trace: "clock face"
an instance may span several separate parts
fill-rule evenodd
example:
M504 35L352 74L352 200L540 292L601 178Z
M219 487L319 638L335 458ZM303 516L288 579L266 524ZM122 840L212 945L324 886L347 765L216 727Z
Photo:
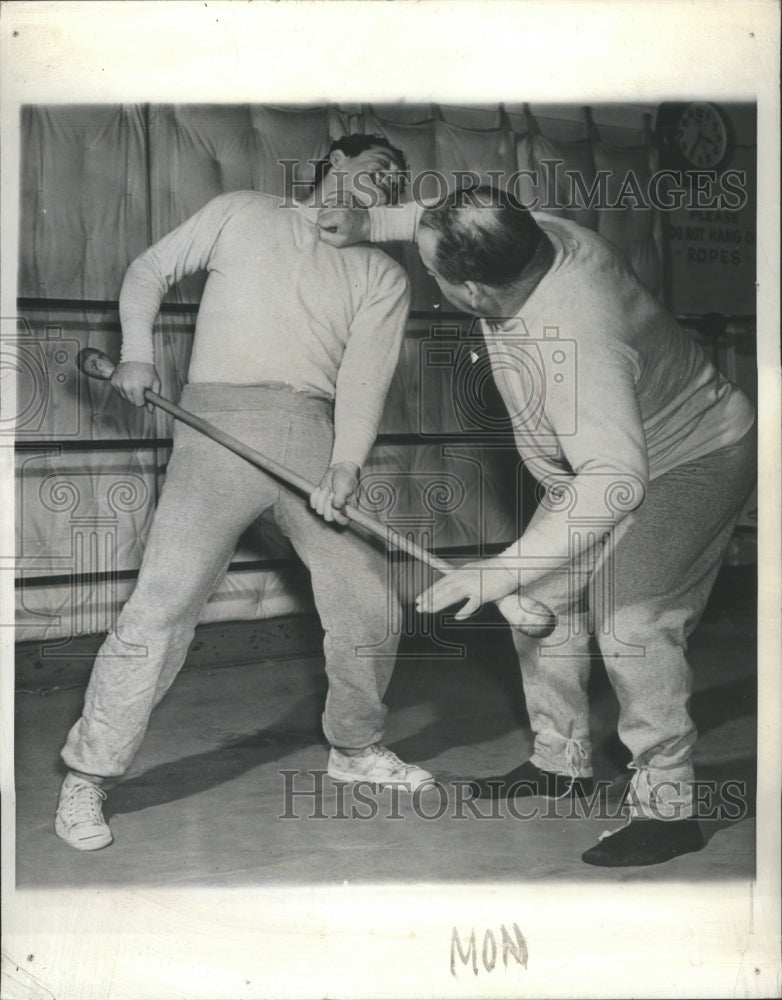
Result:
M681 112L676 125L675 140L681 154L688 163L697 168L708 169L717 167L724 159L727 153L729 141L727 126L720 111L715 105L707 103L692 103L685 106Z

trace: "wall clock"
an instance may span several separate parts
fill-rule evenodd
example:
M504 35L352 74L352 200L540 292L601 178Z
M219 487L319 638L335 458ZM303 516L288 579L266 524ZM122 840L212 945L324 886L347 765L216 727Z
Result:
M656 127L660 150L661 166L685 171L716 170L726 164L732 152L733 143L730 123L724 112L716 104L705 102L672 102L661 104L658 109Z

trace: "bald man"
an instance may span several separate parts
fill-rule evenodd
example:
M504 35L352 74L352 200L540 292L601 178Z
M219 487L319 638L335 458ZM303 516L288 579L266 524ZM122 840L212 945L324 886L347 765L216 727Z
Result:
M418 205L320 213L321 239L337 247L366 239L416 241L421 259L447 299L458 308L480 317L496 382L511 419L519 454L540 484L541 502L523 535L499 556L474 562L443 577L418 598L418 609L431 613L459 604L458 619L519 589L549 605L560 616L557 631L542 644L513 631L534 742L533 756L507 773L476 781L476 794L487 797L533 795L588 797L594 790L587 693L591 637L595 637L619 703L619 735L632 754L628 823L583 853L585 863L610 867L658 864L704 846L693 791L692 751L698 735L687 709L693 680L686 656L687 639L699 621L736 522L755 480L754 410L744 393L725 379L689 335L638 280L620 253L600 236L569 221L526 210L509 192L489 187L455 192L434 209Z

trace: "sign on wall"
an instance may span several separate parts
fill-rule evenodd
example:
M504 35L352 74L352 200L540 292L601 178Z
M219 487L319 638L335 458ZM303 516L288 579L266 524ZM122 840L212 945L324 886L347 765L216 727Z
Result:
M670 258L670 304L675 314L682 315L721 313L728 315L755 315L756 249L756 168L755 149L736 149L730 165L731 172L737 173L730 198L714 199L718 203L712 206L708 198L701 199L701 205L687 204L665 213L663 219Z

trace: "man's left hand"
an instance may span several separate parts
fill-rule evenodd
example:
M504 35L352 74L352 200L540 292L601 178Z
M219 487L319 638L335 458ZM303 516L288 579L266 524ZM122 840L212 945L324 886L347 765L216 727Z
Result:
M483 604L498 601L519 589L518 573L509 570L493 559L489 558L468 563L449 572L420 595L416 602L416 611L432 614L463 601L467 602L455 615L456 620L463 620L478 611Z
M310 496L310 506L327 521L333 521L343 525L348 524L348 519L343 512L345 506L355 493L358 483L360 470L358 466L353 463L344 462L331 466L324 475L320 483Z

